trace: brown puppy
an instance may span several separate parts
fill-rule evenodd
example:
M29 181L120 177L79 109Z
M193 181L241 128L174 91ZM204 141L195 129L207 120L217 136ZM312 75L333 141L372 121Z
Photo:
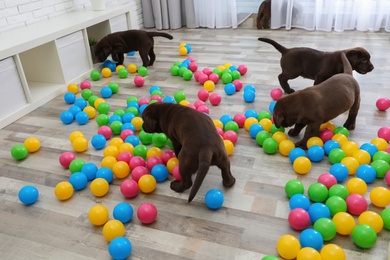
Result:
M319 129L321 124L325 123L343 113L349 110L348 118L343 126L352 131L355 127L356 119L360 105L360 89L358 83L352 76L352 68L348 61L344 52L340 53L344 67L344 73L337 74L317 85L303 89L289 95L283 97L278 100L274 108L273 118L276 127L289 127L295 125L288 133L291 136L297 136L304 127L307 126L304 136L301 140L296 143L296 147L307 148L306 144L308 139L318 135Z
M257 28L260 29L269 29L270 27L269 22L270 24L271 12L271 0L264 0L260 5L258 10L257 19Z
M222 140L212 120L205 114L188 107L179 104L163 103L155 103L147 106L142 114L144 122L142 127L144 131L149 133L160 132L165 133L172 142L175 153L179 160L179 170L181 177L181 181L173 180L170 185L171 189L177 192L182 192L188 189L192 186L189 197L188 202L192 201L201 185L209 169L210 165L216 165L221 169L222 177L224 186L230 187L234 185L235 179L232 175L230 169L230 161L228 157ZM192 174L197 173L193 187L192 184Z
M124 53L135 51L139 51L140 56L145 67L152 66L155 60L156 56L154 52L154 41L153 37L158 36L164 37L168 39L174 39L170 34L161 32L148 32L141 30L129 30L127 31L116 32L108 35L103 38L96 44L95 49L95 55L99 62L104 62L111 53L112 58L118 65L122 65L124 61Z
M299 76L315 80L313 85L316 85L336 74L343 72L343 64L339 53L344 52L354 70L361 74L365 74L373 70L374 66L370 61L370 54L363 48L359 47L333 52L324 52L309 48L300 47L289 49L268 38L258 38L259 41L267 42L275 47L282 55L280 62L282 72L278 77L281 87L284 89L285 93L292 93L295 91L288 85L288 80L296 78Z

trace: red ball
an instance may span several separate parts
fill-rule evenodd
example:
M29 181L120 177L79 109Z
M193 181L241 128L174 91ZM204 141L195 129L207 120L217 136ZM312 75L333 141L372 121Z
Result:
M236 88L236 90L237 92L241 90L243 86L243 84L241 80L236 79L236 81L235 79L232 83Z
M123 196L127 198L131 198L135 197L138 193L139 190L137 182L131 179L127 179L123 181L120 187L120 190Z
M226 140L230 140L234 145L237 142L238 138L238 136L236 132L232 130L227 130L223 135L223 139Z
M325 128L321 130L319 134L319 137L323 142L324 143L332 139L332 138L334 134L335 133L331 130L327 128Z
M387 141L388 143L390 140L390 126L384 126L379 129L377 134L379 138L381 138Z
M234 115L233 120L238 124L239 128L245 127L244 126L245 123L246 117L244 114L241 113L237 113L239 114Z
M220 104L222 100L222 98L220 94L216 93L212 93L209 97L209 100L212 105L216 106Z
M213 81L216 85L217 84L220 78L219 78L218 74L214 73L213 73L209 75L209 80Z
M163 164L163 163L162 159L158 156L150 156L152 157L148 158L146 164L147 164L147 168L150 170L157 164Z
M346 199L347 206L347 210L350 214L358 216L362 213L367 210L368 206L368 204L366 200L362 195L358 194L350 194Z
M60 165L66 169L68 169L71 162L75 159L76 159L76 156L71 152L64 152L60 155L59 159L59 163L62 164Z
M376 107L379 109L377 110L383 111L387 111L385 110L389 109L390 105L390 99L388 98L382 97L384 98L379 98L376 102Z
M212 74L212 70L209 68L205 68L201 71L208 76Z
M308 212L302 208L296 208L292 210L291 210L288 216L288 220L291 227L296 230L303 230L307 228L310 224L311 223L310 216Z
M207 101L209 97L209 92L205 89L200 89L198 92L198 98L202 101Z
M176 157L175 152L172 150L164 150L162 153L161 158L164 164L165 164L172 158Z
M276 101L277 100L281 98L283 94L282 90L279 88L275 88L271 90L270 95L272 99Z
M241 75L245 75L248 69L247 69L246 65L242 64L238 66L238 71L239 71Z
M205 105L200 105L197 109L197 111L204 113L209 114L209 108Z
M139 75L138 75L137 76L136 75L134 79L134 83L137 87L141 87L143 86L145 82L144 77L143 77Z
M329 173L324 173L320 175L317 180L320 184L321 183L327 187L328 189L334 185L338 183L337 180L334 175L333 175Z
M144 224L150 224L154 222L157 217L157 209L154 204L145 202L147 203L143 203L138 207L137 214L138 219Z
M196 72L198 70L198 66L196 62L192 62L188 65L188 69L192 71L192 72Z
M80 89L82 90L87 89L91 89L91 87L92 87L90 82L88 81L82 81L80 84Z

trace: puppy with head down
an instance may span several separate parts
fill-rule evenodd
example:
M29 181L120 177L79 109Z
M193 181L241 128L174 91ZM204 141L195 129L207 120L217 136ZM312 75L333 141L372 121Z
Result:
M340 53L344 68L344 73L337 74L317 85L300 90L279 99L274 108L273 119L276 127L288 127L295 126L287 133L291 136L297 136L305 126L306 128L303 138L294 145L306 149L308 139L318 135L319 131L320 125L327 122L332 119L349 110L348 117L344 125L349 131L355 129L356 119L360 105L360 89L358 83L352 76L352 68L344 52Z
M143 123L142 127L145 132L152 133L158 132L163 133L171 140L175 153L179 160L179 169L181 181L175 180L171 182L170 188L177 192L182 192L188 189L192 186L189 197L188 202L192 201L200 187L211 165L215 165L221 169L222 177L224 186L229 187L234 185L235 179L232 175L230 169L230 162L223 142L211 118L207 115L191 108L178 104L164 103L160 102L151 104L146 107L142 114ZM192 181L192 174L197 173L193 185Z

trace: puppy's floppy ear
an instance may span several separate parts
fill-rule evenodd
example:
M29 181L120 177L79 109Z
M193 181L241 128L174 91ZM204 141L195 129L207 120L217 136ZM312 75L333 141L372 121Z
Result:
M347 58L349 61L351 65L352 66L356 64L358 60L358 58L360 54L360 52L356 50L352 49L353 50L349 50L345 53Z
M157 118L153 116L153 112L148 110L146 110L142 113L143 125L142 123L142 128L145 132L149 133L153 133L157 131L158 122Z
M274 123L277 128L281 127L283 122L285 118L285 117L284 113L280 112L276 112L278 113L274 113L273 117Z

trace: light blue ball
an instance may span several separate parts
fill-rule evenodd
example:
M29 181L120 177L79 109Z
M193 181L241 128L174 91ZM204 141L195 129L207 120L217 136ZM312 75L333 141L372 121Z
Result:
M232 83L227 83L224 88L225 93L230 96L231 95L232 95L236 92L236 88L234 84Z
M252 117L257 119L258 118L258 114L255 110L251 109L247 110L246 110L244 114L246 118L248 118Z
M121 221L122 223L126 223L130 221L131 220L133 216L133 211L134 213L132 206L128 203L124 202L120 202L114 207L113 211L113 215L114 219Z
M117 237L112 240L109 244L108 249L110 256L115 260L120 260L127 259L130 254L132 250L132 245L130 241L125 237L121 236L123 237Z
M332 165L329 170L329 173L333 175L339 183L345 181L348 176L348 168L344 165L340 163L336 163Z
M224 194L218 189L212 189L208 191L205 196L205 202L208 208L213 209L219 209L222 205L224 201Z
M327 155L331 152L330 151L336 148L341 148L340 144L337 141L333 140L329 140L324 143L324 150L326 155Z
M113 180L114 176L113 171L109 168L105 167L101 167L101 168L97 170L96 174L96 178L101 178L105 179L108 183L111 183Z
M248 103L250 103L254 102L256 95L254 91L248 90L246 91L244 91L243 96L244 101Z
M136 116L134 114L130 112L126 112L122 117L122 122L125 123L131 123L132 119Z
M256 92L256 88L252 85L246 85L244 88L244 92L247 91L251 91Z
M296 160L295 159L301 156L306 156L306 153L304 149L303 151L303 149L299 147L296 147L292 149L289 154L289 158L291 163L292 163Z
M251 137L255 139L257 135L259 132L264 130L262 126L259 124L252 124L249 129L249 133Z
M225 124L231 121L233 121L233 117L227 114L225 114L221 116L219 120L222 122L223 126L227 125Z
M107 141L105 137L101 134L97 134L92 137L91 142L92 146L97 150L100 150L104 148L106 144Z
M147 104L144 104L140 106L139 109L140 114L142 115L142 114L144 110L147 106Z
M292 210L296 208L302 208L306 210L307 212L309 209L311 204L309 198L303 194L295 194L290 198L289 203L290 209Z
M272 101L271 103L270 101L269 108L269 112L273 114L274 113L274 109L276 104L276 101Z
M151 175L155 178L157 182L162 182L168 179L169 172L166 166L162 164L157 164L152 168L151 173Z
M316 203L311 204L308 210L311 222L314 223L319 219L322 218L330 218L331 216L330 209L323 203L318 202Z
M36 187L29 185L22 187L19 191L18 195L19 199L23 204L28 205L34 204L38 199L39 195L38 189Z
M69 107L69 111L72 112L73 116L75 117L78 113L82 111L80 107L76 105L73 105Z
M363 180L368 184L373 182L376 178L376 171L371 165L365 164L363 164L359 166L356 171L356 177L357 177Z
M120 115L114 114L110 116L109 120L109 124L111 124L115 121L118 121L123 123L122 118Z
M324 157L325 153L324 149L320 146L316 145L312 145L314 146L309 147L307 153L310 160L310 161L315 162L320 162Z
M161 91L161 88L158 86L154 85L150 87L149 92L150 96L155 90Z
M316 249L319 253L323 245L323 238L321 234L317 231L311 228L306 228L308 229L303 230L300 235L299 238L300 243L302 248L306 247L310 247Z
M129 135L131 136L127 136L125 139L125 142L128 143L132 144L135 147L140 144L139 138L138 137L134 135Z
M77 98L74 103L76 106L80 107L81 111L82 110L87 106L87 101L83 98Z
M70 182L75 190L81 190L85 188L87 184L88 180L86 175L82 172L75 172L71 174L68 181Z
M363 143L360 147L361 150L364 150L367 151L370 155L372 159L374 156L378 151L378 149L374 144L370 143Z
M136 131L135 126L131 123L127 122L129 123L124 123L121 128L121 131L128 129L134 132L135 133Z
M175 103L175 101L174 97L170 96L166 96L163 98L163 102L168 103Z
M66 92L64 95L64 101L68 104L72 104L74 103L76 99L76 95L74 93L70 92Z
M106 60L103 64L103 68L107 67L108 68L113 72L116 70L116 66L115 62L114 62L110 60Z
M84 125L89 122L89 117L87 113L82 111L78 113L77 113L75 117L76 120L79 125Z
M132 107L137 107L135 108L139 109L139 105L138 102L134 101L131 101L127 103L127 108Z
M74 118L74 116L72 112L68 110L67 111L63 111L60 115L60 117L61 121L65 124L69 124L73 122Z
M98 167L93 163L89 162L84 164L81 169L81 172L84 173L87 178L88 181L94 180L96 177L96 173L98 169ZM104 136L103 137L104 139Z
M187 44L184 46L187 50L187 54L188 54L192 51L192 47L188 44Z
M105 86L101 88L100 93L103 98L109 98L111 97L113 93L112 94L112 89L110 87L106 86Z

